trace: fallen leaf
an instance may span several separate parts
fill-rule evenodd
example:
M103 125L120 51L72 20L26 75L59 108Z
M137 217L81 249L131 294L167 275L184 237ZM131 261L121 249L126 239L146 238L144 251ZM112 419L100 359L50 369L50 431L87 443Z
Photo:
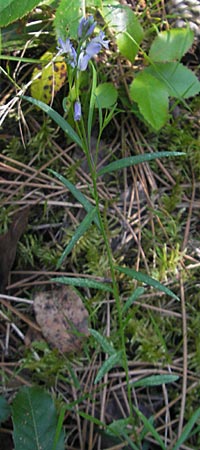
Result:
M70 286L63 286L60 288L50 290L52 291L41 292L36 295L34 301L34 308L37 322L40 326L43 334L46 339L52 346L57 348L62 353L67 353L79 350L82 345L83 337L89 336L88 325L88 313L81 299L75 291Z
M8 279L9 273L13 265L15 258L16 254L17 244L21 236L24 232L28 222L29 207L25 207L24 209L19 211L13 216L13 220L7 232L0 236L0 256L1 254L0 263L0 293L4 293L6 285L8 284Z

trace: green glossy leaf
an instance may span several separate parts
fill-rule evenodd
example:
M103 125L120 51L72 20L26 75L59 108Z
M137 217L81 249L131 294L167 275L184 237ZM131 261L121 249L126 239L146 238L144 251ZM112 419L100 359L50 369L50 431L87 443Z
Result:
M87 231L90 226L96 215L96 208L93 208L86 216L77 228L74 234L66 248L60 258L57 265L57 268L59 268L62 263L67 256L71 251L75 245L81 237Z
M77 34L78 24L80 19L85 13L85 4L84 0L61 0L58 8L57 8L55 17L54 21L54 25L56 33L57 39L60 37L64 40L68 37L71 39L77 39Z
M192 45L194 39L194 35L193 31L189 28L181 28L179 29L173 29L164 31L159 33L154 40L152 44L149 52L149 56L153 61L158 62L165 62L180 61L184 54L189 50Z
M58 442L55 448L54 444L58 421L58 415L51 396L42 389L37 387L27 388L29 387L23 387L17 394L13 402L12 409L12 417L14 428L13 438L16 450L52 450L54 445L55 450L64 450L64 433L62 429Z
M106 337L101 334L97 331L93 329L89 329L90 334L91 334L100 345L105 353L109 353L107 354L110 355L110 356L116 354L116 350L114 348L110 343Z
M105 108L110 108L116 103L118 94L116 89L113 84L108 82L109 83L103 83L97 86L96 91L95 89L96 103L96 107Z
M133 269L128 268L124 267L116 266L116 270L127 275L128 276L138 281L146 284L150 286L155 288L155 289L160 291L179 301L179 299L177 295L175 294L168 288L156 280L149 276L141 272L137 271L136 271Z
M131 9L127 6L116 4L108 4L107 2L103 2L102 14L106 23L107 23L108 27L112 28L116 34L116 38L117 44L121 54L132 62L133 62L138 51L139 44L140 44L143 38L143 30L141 26L137 17Z
M121 159L109 164L101 169L98 173L98 176L118 170L120 170L126 167L127 167L145 162L148 162L155 159L160 159L166 157L178 156L182 156L186 153L178 152L162 151L164 152L158 152L139 155L129 157Z
M2 27L7 25L15 21L16 20L21 18L29 12L42 1L40 0L0 0L0 27Z
M93 210L93 206L91 202L86 198L84 194L75 187L77 186L74 185L68 180L60 174L57 173L57 172L50 169L49 171L65 185L69 190L77 201L81 203L84 208L88 213ZM95 218L94 216L94 221L98 228L100 229L99 219L98 218L97 213Z
M39 100L37 100L31 97L25 96L21 97L28 101L41 109L46 113L53 119L55 123L57 123L60 127L75 143L82 148L82 143L78 135L77 134L66 120L52 108L48 105Z
M105 361L102 365L98 372L94 382L95 384L99 382L104 376L107 373L114 367L119 364L122 365L122 353L123 352L119 351L113 354L107 359Z
M158 81L165 83L165 87L167 90L169 96L181 99L186 99L193 96L197 95L200 91L200 83L198 79L192 71L180 63L172 62L167 63L158 63L145 69L145 75L146 73L156 78L156 81L154 86L154 90L156 94L155 97L159 95L159 93L157 90L157 85Z
M98 290L107 291L113 293L113 290L111 286L106 283L96 281L91 279L83 278L77 277L79 278L67 277L57 277L52 279L53 282L60 283L73 286L80 287L93 288Z
M130 89L130 93L131 99L137 103L141 113L145 119L155 130L159 130L165 123L167 119L168 115L168 110L169 102L168 98L169 94L165 84L162 80L155 77L151 69L151 73L148 73L146 69L139 73L131 84Z
M177 381L180 377L176 375L170 375L172 374L167 375L163 374L164 375L154 375L147 377L144 378L135 382L131 383L134 387L145 387L158 386L164 384L171 383Z
M7 401L3 396L0 396L0 424L5 421L7 420L11 413L11 410L10 406Z

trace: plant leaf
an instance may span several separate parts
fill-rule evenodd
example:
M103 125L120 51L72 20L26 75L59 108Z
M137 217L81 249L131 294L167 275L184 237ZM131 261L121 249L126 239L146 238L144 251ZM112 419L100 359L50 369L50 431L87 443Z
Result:
M98 383L106 373L107 373L117 364L121 364L122 366L122 353L123 352L119 351L113 354L107 359L105 361L102 365L98 372L94 382L94 384Z
M182 433L180 437L177 441L175 445L172 450L178 450L182 447L181 446L189 436L192 429L197 420L199 419L200 415L200 408L198 408L194 413L187 423L183 429Z
M105 283L96 281L91 279L84 278L62 277L56 277L58 278L53 278L52 281L58 283L67 284L72 286L81 287L92 288L110 292L113 292L113 290L111 286Z
M13 435L15 447L16 450L52 450L58 421L58 415L51 396L42 389L37 387L23 387L17 394L13 402L12 409L12 418L14 427L14 431ZM56 450L64 450L64 432L62 431L58 442L56 446Z
M157 443L159 443L162 450L166 450L166 448L160 436L150 421L152 419L147 419L141 411L133 405L133 408L136 413L140 419L141 419L144 424L145 427L148 431L155 439Z
M71 251L75 245L81 237L88 229L90 226L96 215L96 208L94 207L86 216L77 228L74 234L69 243L65 249L63 253L59 259L58 263L56 268L58 269L66 257Z
M131 307L135 300L137 300L144 292L145 291L143 287L139 287L137 288L136 288L134 292L132 294L127 300L125 304L123 305L122 312L123 314Z
M53 119L55 123L57 123L60 127L77 145L82 148L82 144L81 140L78 135L73 129L67 121L59 114L52 108L48 105L41 101L28 96L22 96L22 98L33 104L41 109L46 113Z
M176 375L170 375L172 374L167 375L163 374L164 375L154 375L147 377L144 378L135 382L131 383L134 387L145 387L158 386L164 384L171 383L177 381L180 377Z
M138 281L146 284L150 286L155 288L155 289L160 291L179 301L179 297L175 294L168 288L156 280L151 277L150 276L138 271L136 271L133 269L128 268L124 267L117 266L114 268L120 272L125 274L130 277Z
M189 50L192 45L194 39L194 35L193 31L189 28L182 28L178 29L165 30L159 33L154 40L152 44L149 52L149 56L153 61L158 62L165 62L180 61L184 54Z
M40 59L42 65L46 60L52 63L41 67L36 67L33 71L31 79L33 80L31 86L31 94L35 99L40 100L49 105L52 99L61 88L64 84L66 80L67 71L67 67L63 57L59 56L52 62L53 57L53 53L46 51ZM40 72L40 76L36 78L36 77Z
M138 74L131 84L130 89L130 93L131 99L137 103L140 111L146 120L155 130L159 130L165 123L167 119L168 115L168 107L169 103L168 98L168 91L166 87L161 78L155 77L153 72L151 69L151 73L147 73L147 69L145 69Z
M114 162L109 164L101 169L98 173L98 176L101 176L102 174L109 173L114 171L123 169L123 168L138 164L145 162L149 162L150 161L158 158L162 158L172 156L182 156L185 154L180 152L176 152L162 151L164 152L160 152L150 153L123 158Z
M49 171L55 176L69 189L72 194L76 199L78 201L82 204L85 210L89 213L94 208L92 204L73 184L68 180L60 174L50 169ZM100 226L98 217L97 214L95 218L94 216L94 221L98 228L100 229Z
M200 83L198 79L192 71L180 63L174 62L169 62L167 63L156 63L152 66L145 69L145 74L149 74L156 78L156 83L159 81L165 84L169 96L181 99L186 99L193 96L197 95L200 91ZM157 85L155 83L154 88L156 92L156 95L158 95L157 90Z
M102 14L107 25L113 29L116 35L117 44L121 54L126 58L133 62L138 51L139 44L140 44L143 38L143 30L136 15L134 13L128 6L120 5L118 3L110 2L107 5L106 2L103 2Z
M77 31L80 18L84 15L84 0L70 0L61 0L56 12L54 21L54 25L56 33L57 39L61 37L64 41L68 36L71 39L77 39Z
M5 421L7 420L11 413L11 410L10 406L7 401L3 396L0 396L0 424Z
M42 1L40 0L22 0L24 1L18 0L1 0L0 3L0 27L3 27L15 21L16 20L21 18L29 12Z
M96 91L95 89L96 102L95 106L103 109L104 108L110 108L116 103L117 99L117 91L113 84L108 82L109 83L103 83L97 86Z
M109 353L107 354L110 355L110 356L116 354L116 350L114 348L110 343L106 337L101 334L97 331L93 329L89 329L90 334L91 334L100 345L105 353Z

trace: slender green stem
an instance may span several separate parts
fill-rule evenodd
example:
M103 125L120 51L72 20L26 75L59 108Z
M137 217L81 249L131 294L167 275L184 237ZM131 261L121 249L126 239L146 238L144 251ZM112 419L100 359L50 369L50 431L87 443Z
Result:
M133 417L133 413L131 393L131 387L129 381L129 372L126 352L124 331L123 322L122 308L120 298L119 290L114 268L112 251L109 242L105 229L100 210L99 203L99 197L97 185L97 174L96 167L93 163L88 145L85 145L85 151L86 155L89 169L91 175L93 186L93 194L97 210L102 236L103 236L107 252L109 263L112 282L113 288L114 298L115 298L118 315L119 327L121 341L123 364L124 370L125 370L127 386L127 391L130 409L130 416Z

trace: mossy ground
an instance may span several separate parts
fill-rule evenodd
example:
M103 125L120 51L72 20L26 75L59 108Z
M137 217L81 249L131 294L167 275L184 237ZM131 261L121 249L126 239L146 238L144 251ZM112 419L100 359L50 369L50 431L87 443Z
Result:
M118 113L102 136L103 153L108 161L139 153L166 150L185 152L185 156L154 161L123 170L115 176L99 179L100 206L116 264L120 264L140 270L157 279L180 297L180 302L146 286L144 292L134 303L127 313L128 318L124 327L130 382L134 383L143 377L158 374L176 374L180 377L176 382L158 387L133 387L132 400L147 418L154 414L154 426L163 438L166 448L170 448L199 405L200 399L200 323L199 278L200 256L200 149L199 118L200 98L188 101L188 110L183 104L172 110L167 124L158 134L149 129L128 110ZM56 263L84 215L84 210L61 183L48 170L53 169L69 179L92 201L90 175L77 149L43 113L22 101L11 109L2 126L0 165L1 171L0 200L0 221L1 233L5 232L9 226L13 212L26 205L30 205L28 227L18 243L16 259L11 272L6 293L9 297L2 297L0 330L2 346L2 360L0 364L2 392L10 398L21 385L37 383L54 392L58 402L65 402L67 409L65 424L67 435L66 449L83 449L130 448L125 444L102 432L96 424L94 418L109 423L129 415L125 373L119 366L111 370L98 385L93 380L106 357L92 336L87 339L80 354L67 357L50 348L46 342L35 340L27 347L24 340L30 321L34 321L32 303L15 302L14 297L31 300L39 290L48 288L52 277L58 273L92 277L104 281L110 280L110 271L104 240L94 224L80 239L60 269L56 272ZM90 315L90 326L108 338L115 348L119 345L118 312L112 296L99 291L79 289ZM113 79L124 94L128 80L126 63L121 63L119 69L117 56L106 66L99 61L98 69L100 79ZM142 422L136 417L132 436L139 448L160 449L153 436L142 437ZM132 281L120 273L118 277L122 306L140 283ZM200 445L199 422L194 433L181 448L198 449ZM5 104L13 94L13 85L5 77L3 85L2 99ZM148 21L156 20L161 23L158 8L160 4L149 9ZM17 72L18 84L30 78L30 69ZM54 100L53 106L62 112L63 89ZM10 63L11 76L16 66ZM198 73L198 63L192 67Z

